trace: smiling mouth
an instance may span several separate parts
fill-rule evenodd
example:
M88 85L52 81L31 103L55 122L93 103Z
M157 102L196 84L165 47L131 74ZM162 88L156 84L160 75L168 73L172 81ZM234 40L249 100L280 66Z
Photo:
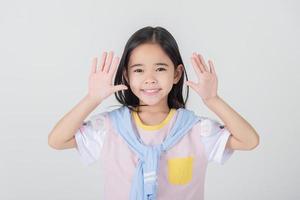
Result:
M154 95L158 93L161 89L154 89L152 90L142 90L143 93L147 95Z

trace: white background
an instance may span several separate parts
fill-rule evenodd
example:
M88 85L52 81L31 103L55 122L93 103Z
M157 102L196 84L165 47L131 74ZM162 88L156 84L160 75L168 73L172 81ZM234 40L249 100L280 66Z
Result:
M58 120L79 102L87 92L88 75L92 57L101 55L104 50L113 50L120 57L128 38L137 30L145 26L162 26L171 32L177 41L190 80L197 81L189 58L194 50L200 53L207 59L214 60L219 82L218 90L219 96L244 117L256 129L260 136L260 145L252 151L237 151L225 165L209 164L206 178L205 193L205 200L253 200L280 200L284 199L293 200L300 199L299 190L300 145L299 126L299 76L300 58L299 41L300 29L299 2L286 0L250 1L139 1L90 1L64 1L60 0L44 1L33 0L23 1L1 1L0 8L0 76L1 98L0 110L1 124L0 153L0 199L6 200L29 199L78 200L82 199L97 200L101 199L102 176L99 170L100 162L87 168L82 164L75 149L55 150L48 146L48 135ZM202 103L201 98L190 88L188 108L200 115L220 119ZM100 112L117 103L113 95L102 103L94 112Z

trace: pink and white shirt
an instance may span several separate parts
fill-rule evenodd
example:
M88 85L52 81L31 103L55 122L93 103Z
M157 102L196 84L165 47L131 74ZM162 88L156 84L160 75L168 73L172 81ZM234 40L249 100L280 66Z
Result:
M227 128L217 121L206 117L201 117L201 120L173 147L160 157L158 171L158 179L157 200L183 200L204 200L204 188L206 168L208 163L212 161L223 165L229 158L233 154L234 150L226 148L226 144L230 135L231 135ZM112 126L111 121L107 112L103 112L94 115L79 128L75 135L77 146L76 148L79 154L81 161L87 166L102 158L102 168L104 176L104 200L128 200L130 192L133 176L138 162L138 156L130 149L128 145ZM132 122L133 127L137 133L146 145L161 144L171 129L177 117L177 110L172 108L167 116L160 124L154 125L147 125L143 123L136 112L131 112ZM118 192L115 192L117 188Z

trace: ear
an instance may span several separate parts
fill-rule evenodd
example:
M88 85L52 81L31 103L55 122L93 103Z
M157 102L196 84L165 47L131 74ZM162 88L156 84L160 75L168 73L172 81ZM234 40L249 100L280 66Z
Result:
M182 64L178 65L178 66L174 73L174 79L173 83L176 84L177 84L181 77L183 72L183 65Z

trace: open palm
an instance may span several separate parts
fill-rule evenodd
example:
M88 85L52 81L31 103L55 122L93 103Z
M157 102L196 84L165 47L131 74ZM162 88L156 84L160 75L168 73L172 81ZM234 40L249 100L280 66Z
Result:
M115 92L122 90L128 89L126 85L114 85L112 84L113 76L115 72L119 62L119 58L117 57L116 56L113 60L113 54L114 54L111 50L111 53L110 51L107 58L107 52L103 52L101 59L97 68L97 57L93 58L91 69L89 77L88 91L88 95L93 98L99 101L101 101L109 96Z
M199 94L203 101L206 101L217 96L217 88L218 82L216 73L214 67L213 63L210 59L208 62L209 64L209 68L206 64L204 59L202 55L195 53L194 52L191 58L192 64L195 71L198 79L198 83L197 83L190 81L186 81L186 84L191 87Z

